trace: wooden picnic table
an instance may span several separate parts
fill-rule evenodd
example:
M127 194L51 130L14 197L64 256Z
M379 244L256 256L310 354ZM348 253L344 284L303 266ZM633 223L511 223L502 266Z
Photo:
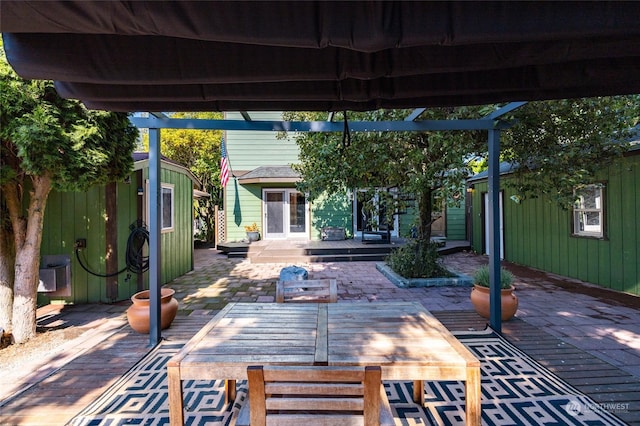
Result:
M168 363L168 379L170 422L173 426L184 423L182 380L202 380L225 379L227 400L235 399L235 381L247 379L247 367L251 365L287 365L382 366L382 380L414 380L414 401L423 404L423 380L465 380L466 400L466 419L468 425L480 425L480 361L418 302L385 302L381 303L338 303L326 304L304 303L230 303L194 336Z

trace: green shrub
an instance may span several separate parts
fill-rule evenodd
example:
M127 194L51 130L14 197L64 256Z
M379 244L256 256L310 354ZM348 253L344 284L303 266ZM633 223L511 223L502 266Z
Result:
M419 242L416 240L408 240L406 244L390 253L384 262L396 273L405 278L426 278L449 277L454 276L440 264L437 244L430 242Z
M482 265L474 274L474 284L484 287L489 287L489 270L488 265ZM506 289L510 288L512 283L514 279L514 275L509 271L501 267L500 273L501 285L501 289Z

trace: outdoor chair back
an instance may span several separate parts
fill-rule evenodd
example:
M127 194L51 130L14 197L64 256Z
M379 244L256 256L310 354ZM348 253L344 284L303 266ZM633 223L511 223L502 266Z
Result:
M249 396L239 414L236 425L266 426L271 425L286 426L353 425L366 426L391 425L395 424L381 378L381 370L380 366L354 367L336 367L262 366L251 366L247 368Z
M335 279L319 279L317 280L285 281L278 281L276 289L276 303L293 302L337 303L337 283Z

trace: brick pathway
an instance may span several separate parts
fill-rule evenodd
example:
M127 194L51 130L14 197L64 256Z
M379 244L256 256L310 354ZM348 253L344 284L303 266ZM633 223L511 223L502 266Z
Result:
M51 312L41 320L56 323L63 323L92 329L79 338L65 345L53 357L34 362L24 371L2 372L2 386L0 392L0 424L64 424L139 360L147 351L148 337L134 332L125 324L124 312L129 304L125 302L117 305L90 305L70 306ZM516 275L516 286L520 304L517 316L538 330L549 333L635 376L640 378L640 298L602 289L583 283L513 265L507 265ZM185 341L230 301L273 302L280 269L289 264L252 264L242 259L229 259L212 249L196 249L195 270L169 283L180 303L180 309L174 325L162 334L165 338ZM399 289L375 269L375 261L297 264L309 271L310 278L335 278L338 282L339 300L360 303L390 300L416 300L433 312L451 312L470 311L469 288L457 287ZM487 262L487 258L469 253L460 253L444 257L445 266L469 275L480 265Z

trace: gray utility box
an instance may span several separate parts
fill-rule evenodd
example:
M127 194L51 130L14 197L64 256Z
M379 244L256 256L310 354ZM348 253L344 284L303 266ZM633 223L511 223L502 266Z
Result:
M39 279L38 292L46 293L52 296L71 296L71 261L69 255L44 255L41 260L41 265L39 271Z
M321 233L321 239L325 241L336 241L345 239L345 227L323 227Z

